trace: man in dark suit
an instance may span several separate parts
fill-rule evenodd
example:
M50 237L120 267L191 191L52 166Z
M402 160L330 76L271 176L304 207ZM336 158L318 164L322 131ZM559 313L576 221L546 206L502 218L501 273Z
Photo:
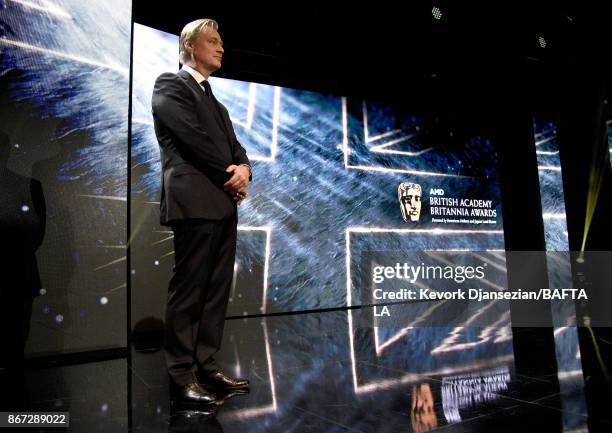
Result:
M200 19L186 25L181 33L179 50L182 67L178 73L164 73L157 78L152 97L152 109L156 135L159 143L163 173L160 207L160 223L171 227L174 233L175 267L169 286L165 320L166 326L164 351L172 388L182 400L200 403L213 403L216 398L214 392L247 388L247 380L234 379L222 373L213 356L219 350L222 339L225 317L234 268L237 227L237 206L248 196L248 184L251 179L251 167L245 151L237 139L226 108L215 98L207 79L215 71L220 68L224 50L217 23L209 19Z

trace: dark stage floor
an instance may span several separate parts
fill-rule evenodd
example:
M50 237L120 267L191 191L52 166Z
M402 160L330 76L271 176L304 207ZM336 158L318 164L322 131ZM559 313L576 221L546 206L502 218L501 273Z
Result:
M231 320L227 322L223 351L217 358L229 374L247 377L251 382L250 394L229 396L211 411L196 412L179 407L171 408L168 385L162 354L154 340L140 340L132 352L132 367L123 359L26 371L26 379L31 411L70 411L72 432L228 432L423 432L430 431L463 432L586 432L588 419L581 371L572 328L556 330L558 369L551 360L552 373L533 377L529 371L517 371L513 346L513 334L509 328L427 328L379 329L358 328L355 323L356 312L337 311L330 312Z

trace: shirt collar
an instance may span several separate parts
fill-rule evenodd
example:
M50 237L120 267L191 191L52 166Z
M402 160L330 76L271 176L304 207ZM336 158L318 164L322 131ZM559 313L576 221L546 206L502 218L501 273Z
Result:
M193 68L187 65L182 65L182 69L183 69L187 72L195 79L198 84L207 79L199 72Z

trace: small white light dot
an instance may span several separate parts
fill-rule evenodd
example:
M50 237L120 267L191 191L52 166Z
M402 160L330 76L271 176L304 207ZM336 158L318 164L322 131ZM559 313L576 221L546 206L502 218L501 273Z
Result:
M133 276L136 272L136 270L134 269L133 270L132 268L131 273Z
M105 305L108 303L108 298L104 296L100 298L100 304Z
M102 403L101 410L103 412L107 412L108 408L108 404L104 403L103 405Z
M58 324L59 323L63 322L64 318L63 315L59 314L57 316L56 314L55 320Z
M157 260L155 260L154 263L155 266L158 266L159 265L159 261Z
M438 7L434 6L432 9L432 13L433 17L437 20L440 20L442 16L442 12L441 11Z
M24 205L21 208L22 212L28 212L30 208L28 207L30 206Z
M41 295L45 295L46 293L46 289L42 288L39 290L39 294Z
M297 176L294 176L293 179L293 181L297 181Z
M242 298L242 294L240 292L238 295L239 298Z
M15 143L13 147L16 149L18 149L20 147L19 144Z

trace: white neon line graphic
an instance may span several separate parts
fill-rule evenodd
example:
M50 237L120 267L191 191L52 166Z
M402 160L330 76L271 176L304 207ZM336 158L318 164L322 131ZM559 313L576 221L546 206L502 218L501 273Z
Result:
M151 244L151 246L157 245L172 239L174 238L174 235L171 235L163 239L156 241Z
M249 91L247 109L246 121L242 121L231 116L230 117L233 123L235 123L247 129L251 129L253 121L256 98L257 91L256 90L257 83L249 83Z
M351 151L348 147L348 120L347 101L346 97L341 97L342 113L342 124L343 136L342 147L344 159L344 164L345 168L348 168L348 153Z
M554 128L550 128L541 132L537 133L534 134L535 137L540 137L544 135L546 135L552 133L556 133L556 129L553 127Z
M46 6L41 5L33 3L28 1L22 0L8 0L14 3L19 4L25 7L32 9L37 10L58 16L59 17L68 19L72 19L72 16L65 11L59 7L48 2L43 2Z
M480 345L489 340L489 336L503 321L509 321L509 312L505 312L498 320L491 325L484 328L479 335L480 340L475 342L470 342L454 344L460 337L461 332L487 310L498 302L496 301L492 301L482 308L474 315L466 320L463 324L456 326L447 338L437 347L431 350L432 355L471 348Z
M344 163L345 169L350 169L366 171L373 171L387 173L403 173L416 175L461 178L467 178L470 176L457 175L445 173L434 172L406 169L402 169L379 167L355 165L350 165L348 161L348 156L351 151L348 145L348 117L347 100L346 96L341 98L342 112L342 119L343 139L342 148L344 159ZM391 150L380 151L381 147L379 147L378 153L384 153L407 154L402 151L389 151ZM425 152L420 151L408 156L417 156ZM428 151L431 149L426 149L424 150Z
M256 83L250 83L249 90L249 101L247 115L247 123L246 127L251 130L252 126L254 117L255 104L257 91L257 87Z
M566 371L562 371L558 372L558 376L559 380L564 380L571 379L577 377L581 377L583 376L583 372L580 368L576 370ZM580 430L583 431L588 432L588 430L584 429L586 430Z
M126 261L126 256L123 256L123 257L116 259L103 265L97 267L92 270L96 271L100 270L102 269L113 265L121 262Z
M536 154L545 155L555 155L559 154L559 151L541 151L537 150L536 153Z
M419 156L433 149L430 148L415 152L394 150L390 150L386 148L410 139L419 134L414 133L401 137L381 145L375 146L369 149L372 152L378 153L395 154L409 156ZM364 128L364 137L367 144L396 134L403 131L400 129L396 129L371 137L369 135L367 104L365 100L362 103L363 120Z
M127 202L127 198L125 197L110 196L104 195L96 195L80 194L77 196L88 198L92 198L106 200L120 201Z
M273 132L271 152L271 158L274 162L276 155L277 151L278 135L278 129L280 122L280 116L281 94L281 88L276 86L275 91L274 103L273 124Z
M566 215L563 213L543 213L542 215L544 219L566 219Z
M242 419L249 418L272 413L276 412L277 408L277 403L274 377L272 361L267 326L267 320L263 318L264 338L268 369L268 374L269 374L272 398L272 403L269 405L260 407L238 410L227 414L225 418L232 419Z
M538 166L538 170L556 171L561 171L561 167L555 166Z
M494 338L493 343L498 343L511 340L513 339L512 329L510 325L506 325L508 326L503 326L497 329L497 336Z
M236 377L240 377L242 376L240 362L240 357L235 339L231 338L232 345L235 359L236 359L235 372Z
M491 249L493 250L487 250L491 255L497 258L501 261L505 263L506 261L506 251L504 250L497 250Z
M266 233L266 241L265 250L264 265L263 288L262 303L261 312L266 314L267 306L268 278L269 276L269 263L271 243L271 227L267 226L262 227L252 226L238 226L238 230L243 231L262 231Z
M81 63L104 68L116 71L127 77L129 74L129 70L118 66L106 64L89 59L57 51L39 47L22 42L11 40L1 36L0 43L7 45L17 46L18 47L56 56Z
M347 301L347 305L348 307L352 306L352 289L351 266L351 259L350 234L350 230L346 230L345 235L345 239L346 251L345 255L346 275Z
M403 328L390 338L386 340L383 344L379 344L378 327L375 327L374 333L375 345L375 349L377 356L380 356L385 349L409 333L416 326L423 321L435 311L435 310L443 305L445 301L436 303L428 308L425 312L408 325Z
M365 99L362 102L362 109L364 129L364 133L365 143L369 143L401 132L401 129L397 129L383 133L373 137L370 137L369 134L368 118L367 105Z
M282 88L275 86L274 91L273 116L272 135L270 146L270 156L266 156L254 155L249 157L250 160L269 162L275 162L278 144L278 130L280 122L280 114L281 94ZM254 111L254 103L255 93L250 91L249 96L250 100L253 94L253 102L249 101L249 111L250 109L252 103ZM248 114L251 118L251 124L253 115L253 114ZM247 117L247 125L249 121Z
M552 136L541 140L537 140L535 144L537 146L538 146L545 143L550 141L556 138L556 135L554 135Z
M572 328L575 329L575 325L574 327L568 326L561 326L556 328L555 327L554 334L553 332L555 338L556 337L568 330Z
M132 118L132 123L136 123L141 124L152 126L154 125L153 121L149 119L136 118Z
M123 288L127 287L127 285L128 284L124 283L118 286L103 292L102 294L105 295L111 293L120 289Z
M371 152L389 154L394 154L408 156L419 156L424 154L434 149L430 147L419 151L410 151L390 150L386 148L413 137L414 135L409 136L405 136L400 139L394 140L382 145L375 146L369 149Z
M347 228L350 232L359 233L425 233L437 235L444 234L503 234L503 230L485 230L463 229L442 229L438 228L434 229L399 229L389 228L367 227L361 227L355 226Z

